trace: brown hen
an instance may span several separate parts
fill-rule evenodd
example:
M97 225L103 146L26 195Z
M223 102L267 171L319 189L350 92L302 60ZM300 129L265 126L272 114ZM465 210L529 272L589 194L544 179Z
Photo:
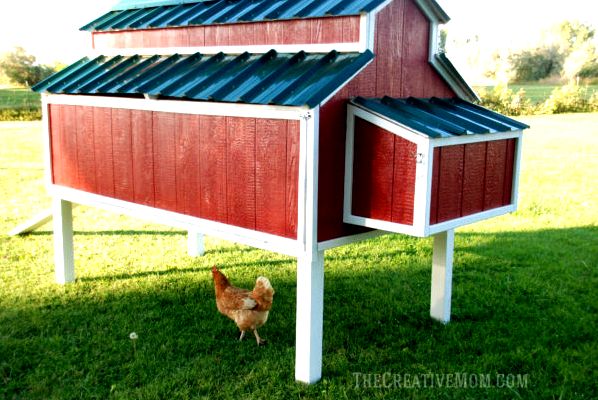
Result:
M216 303L219 312L234 320L241 332L239 340L242 340L247 330L253 330L258 346L266 343L266 341L260 338L257 329L264 325L268 318L269 311L272 306L274 291L268 279L264 277L258 277L253 291L242 289L232 286L226 276L223 274L214 266L212 271L215 289Z

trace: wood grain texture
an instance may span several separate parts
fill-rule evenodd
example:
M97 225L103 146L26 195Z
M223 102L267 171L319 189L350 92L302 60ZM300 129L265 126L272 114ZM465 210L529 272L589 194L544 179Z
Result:
M116 198L128 201L134 201L135 195L133 176L132 142L131 131L131 110L123 109L113 109L112 114L113 157L114 167L114 185Z
M486 156L486 142L479 142L465 145L464 173L463 182L463 189L462 208L461 212L462 216L470 215L484 210L484 190L485 178Z
M400 92L402 97L412 96L417 97L424 97L426 92L424 88L426 84L426 72L430 70L428 63L429 27L430 23L418 7L413 1L406 1L404 10L403 21L403 27L402 48L401 52L403 60L402 71L402 87Z
M503 205L503 197L505 173L506 154L507 146L506 140L499 140L495 141L491 141L487 143L486 173L484 197L484 209L487 210L499 207Z
M61 136L60 134L62 153L61 151L63 174L63 184L70 187L79 188L79 176L77 154L77 117L76 112L77 106L64 105L61 115Z
M403 29L405 9L405 2L410 0L395 0L386 7L377 15L375 39L376 69L376 97L386 96L397 97L401 96L401 89L404 82L402 76L404 72L403 69L404 58L403 53Z
M394 135L394 174L392 190L392 222L409 225L413 225L416 176L416 160L417 146L416 144L398 136Z
M89 192L96 192L96 186L95 160L94 149L94 141L93 108L90 107L76 106L77 132L77 152L78 178L79 180L78 187L82 190Z
M196 46L205 46L205 29L202 25L197 27L187 27L187 34L188 38L189 46L193 47Z
M355 128L353 174L352 210L354 215L388 221L392 221L392 209L394 156L395 150L393 134L371 123L360 118L355 118Z
M432 225L438 223L438 211L439 203L438 205L439 195L439 186L440 170L442 162L441 155L441 149L437 146L433 151L432 179L431 186L431 194L430 213L429 224Z
M114 197L114 162L113 149L112 126L112 108L107 108L93 107L94 141L94 153L96 177L97 189L98 194L110 197Z
M199 131L200 129L200 116L196 115L182 114L175 114L176 136L176 195L177 211L189 215L200 216L200 189L199 155L200 141Z
M300 123L296 120L287 120L286 167L286 177L285 208L286 212L285 223L285 236L291 238L297 238L298 206L299 167L300 147Z
M199 159L201 190L200 195L201 213L201 217L209 220L223 222L227 221L227 201L226 196L227 178L226 174L227 162L226 152L227 150L227 141L226 118L217 116L200 116L200 152Z
M256 223L255 217L256 205L256 178L255 173L256 161L255 157L256 135L256 120L251 118L226 117L227 132L226 171L226 183L227 223L244 228L255 229Z
M139 204L151 206L155 205L154 194L154 173L153 150L153 125L152 112L139 110L131 110L131 132L132 148L133 170L134 194L134 201Z
M438 222L442 222L461 217L461 209L463 177L464 145L454 145L450 146L442 147L440 153L441 161L439 174L438 195Z
M63 152L61 135L63 135L62 130L62 106L58 105L49 105L49 128L51 152L52 182L55 184L60 184L65 181L63 175L65 170L62 164L63 160L62 153Z
M155 206L166 210L177 211L176 170L176 146L175 123L175 115L171 113L161 112L153 112L152 135L154 158L154 176Z
M275 234L281 236L286 236L286 207L287 149L287 120L278 120L256 119L255 173L255 230Z

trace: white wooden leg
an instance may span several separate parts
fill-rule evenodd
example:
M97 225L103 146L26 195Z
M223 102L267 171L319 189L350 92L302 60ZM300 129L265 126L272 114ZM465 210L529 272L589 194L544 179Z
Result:
M319 251L312 257L304 256L298 258L297 273L297 296L296 329L296 353L295 376L296 380L311 384L320 380L322 372L322 353L323 319L324 271L324 251Z
M203 256L205 253L204 239L204 235L193 229L189 229L188 234L188 254L192 257Z
M55 267L55 274L57 283L64 284L75 280L74 262L73 239L72 208L71 202L63 200L59 198L54 198L52 206L53 210L54 251Z
M451 307L452 279L454 240L454 230L451 230L434 235L433 254L432 276L431 291L431 300L430 313L431 317L445 324L450 321Z

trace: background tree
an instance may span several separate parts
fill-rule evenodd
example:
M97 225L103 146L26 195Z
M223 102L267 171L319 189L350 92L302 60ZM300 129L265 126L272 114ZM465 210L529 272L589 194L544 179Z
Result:
M14 51L5 54L0 60L0 68L5 75L15 84L28 86L33 85L55 72L55 70L52 66L36 64L36 60L35 56L27 54L25 50L21 47L16 47Z

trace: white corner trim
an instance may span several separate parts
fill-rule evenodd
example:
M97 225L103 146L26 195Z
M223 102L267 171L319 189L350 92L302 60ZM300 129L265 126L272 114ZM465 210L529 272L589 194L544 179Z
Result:
M354 107L350 105L347 106L346 127L345 154L344 194L343 199L343 218L346 223L346 218L352 214L353 176L354 153L355 123Z
M304 180L299 183L304 185L303 190L303 196L298 200L303 204L299 217L303 224L300 240L303 238L304 249L304 253L311 257L318 252L317 245L318 241L317 237L318 233L318 185L319 163L319 136L320 108L316 107L305 114L302 123L305 127L300 132L305 133L300 141L300 164Z
M516 211L518 207L518 201L519 187L521 166L521 162L523 141L523 136L522 134L515 140L515 153L513 169L513 179L512 188L511 203L514 208L513 212Z
M51 135L50 118L48 100L48 96L42 93L41 99L42 121L42 133L43 137L42 140L43 146L45 171L44 172L44 181L46 185L50 185L52 182L53 171L52 167L51 144Z
M60 199L79 204L96 207L109 211L118 213L189 231L217 237L234 242L295 257L303 253L303 247L300 241L239 227L173 212L91 193L67 187L52 184L49 189L50 195L56 199Z
M326 250L345 245L366 240L378 237L389 234L389 232L380 230L374 230L362 233L338 238L320 242L319 241L318 248L321 251Z
M164 55L179 54L186 55L198 53L205 54L216 54L222 52L226 54L241 54L247 52L253 54L264 54L271 50L274 50L279 53L296 53L303 51L310 53L327 53L334 50L338 52L361 52L363 44L361 42L362 40L360 32L360 40L356 42L326 43L310 44L311 43L299 44L278 44L256 45L209 46L175 47L119 48L101 47L88 52L87 57L96 57L100 55L111 56L127 56L140 55L144 56L155 55Z
M68 105L73 105L127 109L202 115L246 117L274 119L299 120L307 108L305 107L228 103L205 101L156 99L79 95L53 94L42 94L47 104Z
M438 138L431 140L432 146L435 147L444 147L452 145L459 145L483 142L512 139L514 138L519 139L522 135L522 130L517 130L515 131L498 132L490 133L474 134L464 135L442 138Z
M510 213L516 211L516 206L512 204L500 207L489 210L466 216L439 223L429 226L426 236L434 234L477 222L487 219Z

